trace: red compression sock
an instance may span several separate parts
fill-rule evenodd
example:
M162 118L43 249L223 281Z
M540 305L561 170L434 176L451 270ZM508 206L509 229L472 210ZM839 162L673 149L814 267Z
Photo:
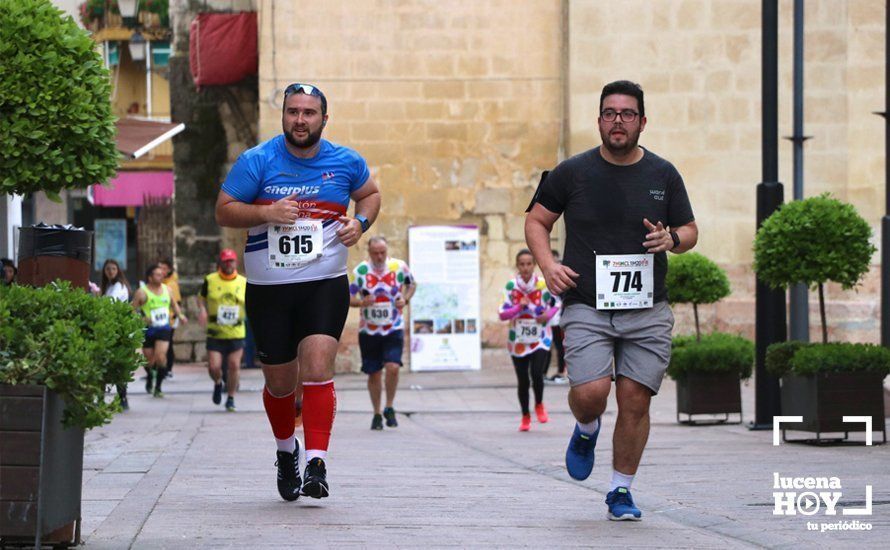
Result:
M269 392L268 388L264 388L263 395L263 404L275 438L279 440L285 440L293 436L295 429L294 422L295 392L292 392L285 396L279 397L275 397Z
M324 457L327 451L336 410L336 395L333 380L319 383L303 382L303 420L307 457L318 456ZM293 429L292 419L290 423Z

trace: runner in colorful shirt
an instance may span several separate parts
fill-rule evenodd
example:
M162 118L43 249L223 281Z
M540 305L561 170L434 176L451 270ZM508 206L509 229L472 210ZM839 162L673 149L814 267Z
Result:
M519 431L529 431L531 423L529 404L529 378L534 389L536 415L539 422L546 423L549 419L543 400L544 376L551 358L552 328L550 321L559 311L561 304L558 298L547 289L544 279L534 273L536 263L530 251L524 248L516 256L517 275L506 284L504 301L499 309L500 320L511 321L507 343L518 381L518 395L522 413Z
M388 427L398 427L393 403L397 388L404 344L404 307L408 304L417 288L407 264L401 260L388 257L387 240L382 236L373 236L368 242L368 259L360 263L353 271L350 278L350 306L361 308L359 331L359 341L362 359L362 371L368 375L368 388L374 412L371 430L382 430L384 417ZM385 369L386 405L381 414L382 373Z

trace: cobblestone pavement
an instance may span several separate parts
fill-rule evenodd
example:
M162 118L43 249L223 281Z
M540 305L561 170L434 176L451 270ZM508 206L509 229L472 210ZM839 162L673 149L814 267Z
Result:
M200 365L177 365L174 379L165 383L166 399L147 397L140 380L130 384L131 410L104 427L88 432L84 461L83 534L87 548L160 548L465 547L656 547L660 548L823 547L886 547L890 529L890 447L773 445L771 431L750 431L742 425L682 426L675 421L675 387L668 379L653 404L651 437L632 491L645 516L642 522L609 522L605 518L615 407L610 403L597 450L597 464L590 479L581 483L569 479L563 464L565 446L573 424L566 402L566 386L547 385L545 400L551 410L551 422L520 434L514 376L505 356L479 373L404 373L396 404L401 426L375 433L369 430L371 416L363 375L337 376L338 411L327 468L333 496L321 501L302 498L292 504L280 500L275 489L275 448L261 403L262 376L258 370L245 371L235 413L228 413L210 400L211 383ZM872 516L825 516L823 507L815 516L773 516L774 471L784 477L837 476L844 487L839 507L861 507L867 483L873 486ZM856 521L870 523L872 531L810 531L806 526ZM753 408L753 386L742 388L747 421Z

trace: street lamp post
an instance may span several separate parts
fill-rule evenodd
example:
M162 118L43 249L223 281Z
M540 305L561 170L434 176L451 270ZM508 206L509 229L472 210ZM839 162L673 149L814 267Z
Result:
M881 262L881 291L882 295L881 310L881 344L886 347L890 347L890 164L885 169L885 213L882 219ZM890 0L888 0L886 7L885 37L886 42L885 57L885 110L882 114L885 120L885 163L890 161Z
M789 138L793 145L793 200L802 200L804 187L804 170L803 165L804 149L804 142L811 138L803 134L803 118L804 102L803 94L804 84L804 0L794 0L794 27L793 94L793 135ZM809 319L808 290L805 283L796 283L790 287L790 339L809 343Z
M783 186L778 180L778 0L762 0L762 115L763 135L762 139L763 181L757 185L757 227L783 203ZM786 340L786 316L785 295L783 291L770 289L758 276L756 284L755 340L756 346L756 374L755 419L751 429L772 429L773 416L780 414L780 391L778 379L765 371L765 356L768 345Z

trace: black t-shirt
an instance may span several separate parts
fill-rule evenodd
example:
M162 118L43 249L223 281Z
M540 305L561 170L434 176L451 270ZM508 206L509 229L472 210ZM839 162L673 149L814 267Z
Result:
M579 274L576 288L567 290L563 297L566 304L580 302L596 307L595 254L639 254L647 252L643 244L648 230L642 221L644 217L654 224L659 221L673 229L694 221L694 216L682 178L671 163L646 149L640 162L627 166L614 165L604 160L598 147L563 161L542 181L533 201L552 212L565 215L566 241L563 263ZM654 255L654 302L666 300L665 278L667 271L667 255L663 252Z

